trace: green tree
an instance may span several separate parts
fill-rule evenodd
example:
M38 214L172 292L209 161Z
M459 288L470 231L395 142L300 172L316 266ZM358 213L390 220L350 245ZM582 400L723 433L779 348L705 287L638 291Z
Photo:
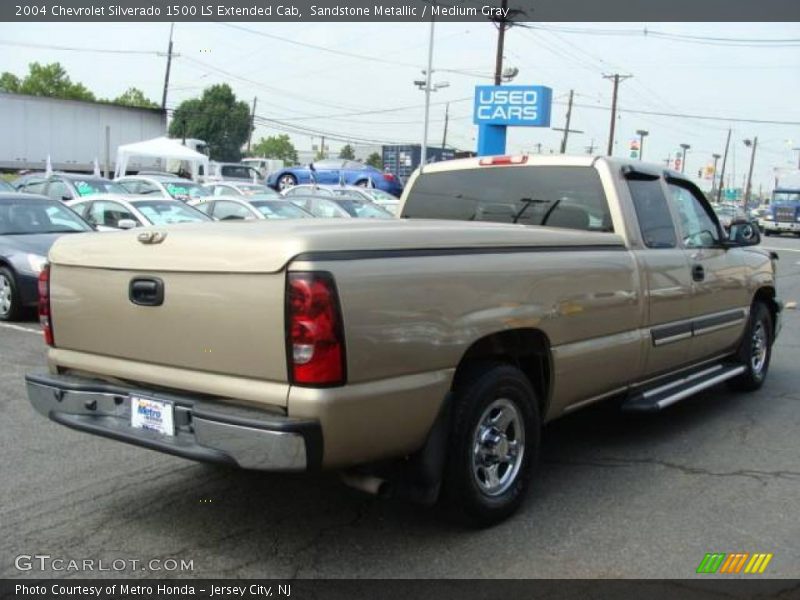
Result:
M252 148L251 155L260 157L283 160L285 164L290 165L296 164L298 160L298 154L287 133L275 136L271 136L266 138L262 138Z
M349 144L347 144L341 148L339 155L339 158L352 160L355 159L355 153L353 147Z
M371 153L365 161L367 165L368 165L378 169L383 169L383 163L381 155L376 152Z
M159 108L159 105L146 97L142 91L134 87L130 87L121 95L116 98L113 102L115 104L126 106L141 108Z
M4 72L0 77L0 88L4 91L21 94L79 100L94 101L96 96L82 84L71 80L64 69L58 62L45 65L35 62L29 64L29 73L22 79L8 72Z
M238 161L241 157L241 147L247 141L251 127L250 109L246 102L238 101L231 88L226 84L218 84L205 89L201 97L184 101L175 109L169 129L170 135L174 137L187 137L203 139L208 145L211 159L219 161Z

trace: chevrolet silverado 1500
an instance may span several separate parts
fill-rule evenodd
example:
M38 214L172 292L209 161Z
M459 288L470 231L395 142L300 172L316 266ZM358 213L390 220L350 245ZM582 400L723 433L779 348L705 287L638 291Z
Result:
M40 279L40 315L48 348L49 373L27 375L28 396L37 411L66 427L184 457L270 471L339 469L353 485L451 504L474 522L489 525L516 510L529 484L544 423L605 398L619 398L625 411L657 411L724 380L738 389L755 390L765 381L782 305L776 300L774 257L758 248L757 228L742 221L724 232L702 193L680 174L651 165L603 158L518 156L458 160L431 165L413 175L401 201L400 220L311 220L190 224L109 234L69 236L55 243Z

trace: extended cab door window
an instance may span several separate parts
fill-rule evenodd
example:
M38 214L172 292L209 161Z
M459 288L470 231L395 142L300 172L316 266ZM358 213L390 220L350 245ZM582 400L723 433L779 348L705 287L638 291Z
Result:
M677 244L677 238L674 225L667 200L664 194L660 178L628 178L628 186L631 194L644 244L649 248L675 248Z

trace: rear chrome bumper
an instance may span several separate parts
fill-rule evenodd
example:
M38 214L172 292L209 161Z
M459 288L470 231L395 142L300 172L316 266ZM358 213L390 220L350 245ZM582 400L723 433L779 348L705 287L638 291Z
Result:
M43 374L28 374L26 380L29 401L37 411L55 422L74 429L193 460L222 463L243 468L271 471L301 471L318 469L322 459L322 435L319 423L311 420L302 420L197 397L178 395L173 393L111 384L101 381L70 376ZM174 437L131 427L131 393L170 403L174 406Z

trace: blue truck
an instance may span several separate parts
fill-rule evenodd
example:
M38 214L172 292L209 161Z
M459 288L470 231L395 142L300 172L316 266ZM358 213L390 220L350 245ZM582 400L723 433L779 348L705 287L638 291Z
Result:
M800 236L800 185L790 187L779 187L775 189L767 213L760 218L759 224L765 235L791 233Z

